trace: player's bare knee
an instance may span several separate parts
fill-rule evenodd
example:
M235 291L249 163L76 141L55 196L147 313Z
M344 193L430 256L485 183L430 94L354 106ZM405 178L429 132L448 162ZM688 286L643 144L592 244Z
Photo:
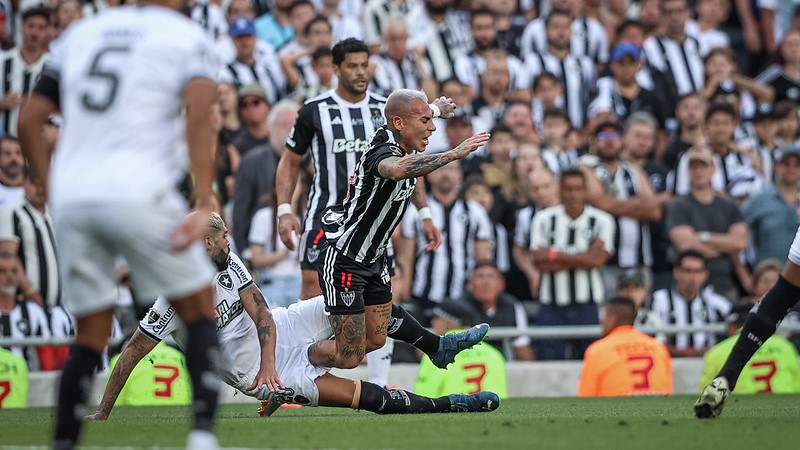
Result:
M334 367L341 369L352 369L358 367L361 361L361 358L354 357L350 356L344 357L346 356L336 355L336 361Z

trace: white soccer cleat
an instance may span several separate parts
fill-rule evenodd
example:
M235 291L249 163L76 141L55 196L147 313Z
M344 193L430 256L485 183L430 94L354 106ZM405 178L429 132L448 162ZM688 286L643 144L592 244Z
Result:
M696 417L703 419L718 417L721 413L726 399L730 392L728 380L723 377L717 377L704 389L701 395L694 405L694 410Z

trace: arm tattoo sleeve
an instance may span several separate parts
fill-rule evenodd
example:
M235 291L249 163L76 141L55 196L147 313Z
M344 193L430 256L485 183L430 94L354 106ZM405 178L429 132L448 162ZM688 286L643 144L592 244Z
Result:
M441 153L432 155L409 155L403 158L399 158L392 161L392 164L401 171L397 178L402 179L423 176L455 160L456 160L455 153L451 151Z

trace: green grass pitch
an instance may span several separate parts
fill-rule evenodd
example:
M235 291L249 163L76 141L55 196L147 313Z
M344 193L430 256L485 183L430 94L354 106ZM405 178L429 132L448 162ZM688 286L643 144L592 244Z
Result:
M216 429L222 447L246 448L457 449L635 449L640 450L663 449L790 449L800 447L800 396L794 395L731 396L721 419L700 421L692 417L692 396L599 399L552 398L507 400L493 413L398 416L379 416L371 413L329 408L280 409L272 418L261 418L256 415L257 404L222 405ZM82 442L89 446L130 446L147 448L183 446L189 423L189 410L182 407L121 407L114 410L109 421L87 424ZM0 410L0 448L19 446L47 446L51 436L53 408L33 408L24 410Z

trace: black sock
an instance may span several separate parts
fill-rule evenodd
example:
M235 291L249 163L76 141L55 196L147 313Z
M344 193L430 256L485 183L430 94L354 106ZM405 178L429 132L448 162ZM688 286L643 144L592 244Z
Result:
M216 333L216 324L210 319L201 319L187 325L188 335L188 342L186 352L187 367L192 381L193 389L193 407L195 420L194 429L211 431L218 402L219 381L217 370L220 350Z
M394 339L406 342L414 346L430 356L436 353L439 349L440 337L424 328L420 323L403 308L398 305L392 305L392 311L388 326L388 336Z
M790 308L800 300L800 287L794 286L781 276L778 281L764 296L748 315L739 337L718 376L723 376L729 381L730 389L733 390L741 372L753 355L767 339L773 335L779 323L785 316Z
M442 397L434 399L422 396L403 390L387 390L376 385L365 381L361 381L361 395L359 401L359 409L367 410L380 414L406 414L429 413L442 413L451 411L451 404L448 397Z
M61 376L58 394L57 418L54 448L72 449L78 439L85 411L86 400L91 388L94 374L100 363L101 355L88 347L73 345Z

